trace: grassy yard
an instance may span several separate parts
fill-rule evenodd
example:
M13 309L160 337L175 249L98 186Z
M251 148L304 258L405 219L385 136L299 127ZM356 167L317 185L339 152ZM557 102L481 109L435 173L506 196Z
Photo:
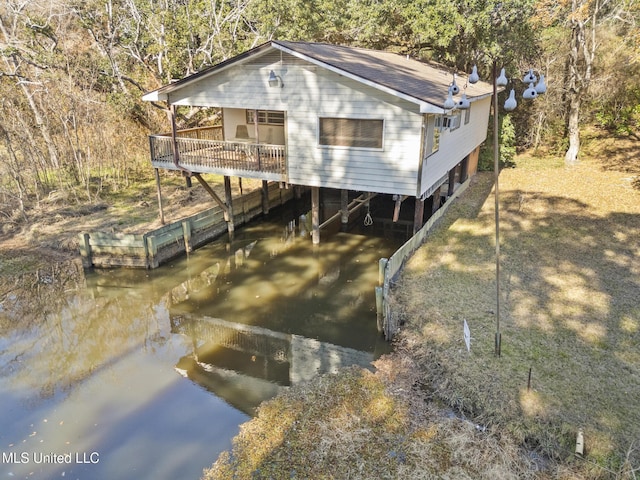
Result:
M244 425L232 452L223 454L204 477L209 479L234 478L436 478L637 479L640 473L640 198L633 154L628 162L611 158L616 145L603 143L578 165L569 169L559 160L519 157L516 166L500 174L502 356L494 356L496 288L493 174L477 174L471 188L454 205L411 259L394 287L394 312L404 323L393 353L376 362L376 373L353 369L300 386L262 406L257 418ZM584 431L584 458L574 456L577 431ZM463 338L463 319L471 326L471 352L467 352Z
M472 195L489 195L479 211L472 197L463 199L408 263L395 291L397 311L406 322L402 338L425 371L425 384L445 402L476 421L508 431L519 442L558 462L573 458L577 432L583 429L585 442L585 468L589 476L613 475L640 463L640 192L633 188L633 176L626 172L604 169L600 160L586 160L572 169L560 163L521 156L515 168L502 171L500 178L501 263L501 313L502 357L494 356L496 288L495 284L494 201L491 178L480 178ZM472 339L471 353L467 353L463 340L463 319L469 323ZM531 370L531 389L527 388Z

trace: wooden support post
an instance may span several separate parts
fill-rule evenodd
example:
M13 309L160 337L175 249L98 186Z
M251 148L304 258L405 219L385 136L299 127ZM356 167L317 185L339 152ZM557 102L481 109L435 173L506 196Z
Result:
M440 195L441 187L439 187L433 192L432 196L433 200L432 207L432 214L436 212L440 207L440 203L441 199Z
M146 237L147 243L148 261L147 268L152 269L159 267L159 262L157 257L158 255L158 248L155 236L150 236Z
M343 226L347 226L349 219L348 195L348 190L342 188L341 193L341 222Z
M200 183L221 208L225 213L225 220L228 213L228 207L219 197L202 177L199 173L194 173L193 175Z
M462 161L460 165L460 183L464 183L468 178L469 174L468 175L469 161L470 155L467 155Z
M164 225L165 221L163 209L163 205L161 191L160 177L158 168L154 169L157 190L157 194L159 213L159 218L162 225Z
M176 113L176 106L172 104L170 107L170 114L172 133L172 144L173 162L178 167L180 158L179 157L179 151L177 143L177 136Z
M385 279L386 269L388 263L388 259L386 258L383 258L379 259L379 271L378 284L383 287Z
M237 215L241 216L240 221L241 225L248 221L248 214L246 206L246 199L243 190L242 177L238 177L239 196L241 203L241 211Z
M394 223L398 221L399 217L400 210L402 202L408 197L405 196L397 195L396 197L394 211L393 217L393 221Z
M320 227L319 229L320 221L320 193L320 187L311 187L312 213L312 242L315 246L320 243Z
M232 195L231 184L229 176L224 176L225 197L227 206L227 210L225 219L228 225L228 230L230 237L233 237L234 229L234 223Z
M385 329L385 304L384 306L385 298L385 282L386 270L388 262L388 258L379 258L379 273L378 284L380 285L375 288L376 300L377 326L378 331L386 334Z
M383 305L383 289L380 285L375 288L376 313L377 327L377 331L381 334L384 330Z
M455 186L455 175L457 167L456 167L449 171L448 184L447 197L451 196L454 192Z
M269 198L268 181L264 180L262 182L262 188L261 192L262 196L262 209L264 214L268 214L269 212Z
M92 252L90 242L90 234L86 233L82 233L84 234L80 234L80 251L82 262L84 268L90 268L93 266L92 257Z
M192 186L192 181L190 176L186 175L185 176L185 183L187 188L191 188Z
M185 252L188 254L192 252L191 235L191 223L188 219L182 222L182 225L183 233Z
M401 204L401 201L400 196L396 196L394 210L392 220L394 223L398 221Z
M415 202L414 220L413 231L413 236L419 231L423 224L424 206L424 200L421 200L420 197L416 197Z
M149 251L147 238L149 237L148 233L144 233L142 237L142 241L144 248L145 268L150 270Z

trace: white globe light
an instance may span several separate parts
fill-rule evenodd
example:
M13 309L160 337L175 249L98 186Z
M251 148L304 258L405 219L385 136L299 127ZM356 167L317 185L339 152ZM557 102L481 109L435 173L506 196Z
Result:
M479 76L477 72L477 67L475 64L472 68L472 73L469 75L468 79L469 83L474 84L478 82L479 80Z
M508 98L505 102L504 107L505 111L513 111L517 106L517 102L515 96L515 91L516 90L512 89Z
M528 88L524 91L523 96L524 99L533 99L537 97L537 93L534 87L533 83L530 83Z
M456 103L453 99L452 92L450 88L449 90L448 96L444 103L444 106L443 106L445 110L450 110L456 107Z
M508 80L505 73L505 69L503 67L499 76L496 80L496 85L499 86L505 86L508 84Z

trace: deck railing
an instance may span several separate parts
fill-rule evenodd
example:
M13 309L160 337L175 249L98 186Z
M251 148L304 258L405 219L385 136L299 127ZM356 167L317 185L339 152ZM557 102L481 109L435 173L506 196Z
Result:
M286 167L285 156L285 145L280 145L257 143L249 143L242 141L224 141L220 139L203 139L202 129L194 129L190 131L180 131L176 139L179 161L181 166L190 170L203 173L243 172L266 173L284 176ZM159 168L176 169L173 152L173 138L169 135L150 135L150 145L151 159L154 167ZM210 137L218 134L214 131L205 133Z
M208 127L200 127L181 130L177 131L177 136L183 138L189 138L207 140L216 140L223 141L223 131L222 126L210 126ZM167 136L171 136L168 133Z
M198 127L186 129L179 130L175 133L177 137L200 139L211 140L223 140L223 127L220 125L214 126ZM166 136L171 137L171 132L166 133L158 134L158 136Z

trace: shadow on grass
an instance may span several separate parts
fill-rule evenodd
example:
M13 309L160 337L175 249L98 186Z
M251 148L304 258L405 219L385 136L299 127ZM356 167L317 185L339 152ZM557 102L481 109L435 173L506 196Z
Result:
M506 209L504 223L511 229L504 233L503 262L507 316L514 331L506 330L507 335L520 336L524 334L544 344L537 347L524 343L519 353L522 359L539 365L536 369L541 382L547 377L565 422L594 433L601 432L616 439L615 450L624 449L640 437L640 310L637 301L640 290L639 260L636 241L640 232L640 215L613 213L603 218L588 215L587 205L569 199L552 197L536 198L535 203L544 203L541 215L521 203L522 192L509 192L504 201L512 206ZM522 208L513 208L518 203Z
M496 289L495 285L494 214L489 197L476 217L455 217L441 227L407 265L395 300L409 326L403 334L402 342L412 346L413 353L424 365L427 388L460 412L490 425L502 426L549 457L560 459L572 457L577 430L584 430L587 456L604 467L619 471L629 448L640 439L640 308L637 301L640 290L640 253L636 244L640 233L640 215L611 212L605 216L590 214L588 205L575 199L514 189L501 194L501 313L502 357L494 357ZM472 349L468 355L464 346L461 320L466 319L471 327ZM636 450L629 458L636 465L640 464L640 455ZM531 390L527 390L528 370L532 372Z
M594 140L595 146L592 147L595 151L594 157L604 171L615 171L633 175L635 177L632 182L633 189L640 190L640 143L636 135L630 135L628 136L607 137L601 138L596 136Z

